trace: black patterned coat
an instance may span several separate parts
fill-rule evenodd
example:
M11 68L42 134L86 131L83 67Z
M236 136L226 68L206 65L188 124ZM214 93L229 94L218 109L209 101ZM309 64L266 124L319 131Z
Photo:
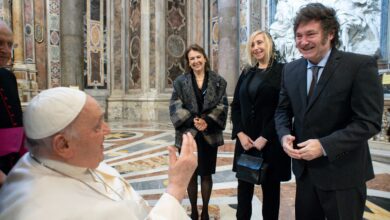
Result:
M207 91L204 97L203 109L201 111L198 106L193 86L191 73L186 73L177 77L173 84L173 91L170 102L169 110L170 114L170 118L176 131L175 146L179 148L181 147L183 133L187 132L191 132L194 138L199 131L192 126L188 126L186 122L190 121L201 112L202 116L208 123L208 129L202 132L204 138L207 143L214 147L220 146L224 144L222 132L225 129L228 112L228 103L226 93L227 82L219 75L209 70L208 74ZM211 123L213 125L213 129L209 129Z

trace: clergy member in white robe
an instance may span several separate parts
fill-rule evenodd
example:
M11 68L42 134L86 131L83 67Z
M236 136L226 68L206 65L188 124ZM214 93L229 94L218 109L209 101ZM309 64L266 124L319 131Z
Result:
M58 220L62 219L93 220L120 220L157 219L162 220L189 219L180 202L185 194L186 187L190 178L196 167L196 157L194 153L196 146L195 142L190 134L185 134L181 155L177 159L174 148L170 148L168 177L169 181L167 190L153 208L123 179L117 171L103 162L103 145L104 135L109 133L109 127L103 120L102 113L95 100L83 92L66 88L57 88L44 91L32 100L26 109L24 121L30 153L25 154L11 171L0 191L0 219L14 220Z

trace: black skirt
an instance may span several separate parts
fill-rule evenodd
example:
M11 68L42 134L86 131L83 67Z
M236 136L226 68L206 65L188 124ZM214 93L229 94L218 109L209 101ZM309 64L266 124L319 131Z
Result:
M202 134L200 132L196 135L195 140L197 144L198 154L198 166L195 172L200 176L207 176L215 173L216 171L216 161L217 157L218 147L213 147L208 144L205 140Z

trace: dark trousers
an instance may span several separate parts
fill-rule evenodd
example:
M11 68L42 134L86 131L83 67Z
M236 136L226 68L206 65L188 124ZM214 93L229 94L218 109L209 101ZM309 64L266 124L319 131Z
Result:
M262 212L264 220L277 220L279 215L280 191L280 181L270 181L266 179L265 183L261 184L263 195L263 205ZM252 200L254 192L254 185L250 183L243 181L238 180L237 197L238 198L237 213L236 214L237 220L250 220L252 213Z
M315 186L308 175L305 173L296 181L297 185L295 210L296 212L296 220L324 220L325 218L328 220L359 220L363 219L363 215L366 197L366 186L364 183L362 186L358 187L340 190L322 190Z

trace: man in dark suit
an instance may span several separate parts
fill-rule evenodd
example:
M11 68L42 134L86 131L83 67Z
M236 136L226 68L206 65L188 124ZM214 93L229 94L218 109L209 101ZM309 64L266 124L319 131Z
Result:
M284 150L293 160L293 170L296 177L297 186L296 197L296 219L362 219L366 196L366 181L374 177L373 169L367 140L380 131L383 106L383 93L375 59L368 56L338 51L336 48L339 43L338 36L339 26L334 9L326 7L319 3L311 3L300 9L294 21L294 29L296 45L303 57L286 65L283 71L283 77L278 106L275 115L276 128Z
M5 176L11 169L25 151L23 144L23 133L22 110L18 92L16 76L12 72L7 69L10 67L13 45L13 34L11 29L4 21L0 20L0 186L5 181Z

